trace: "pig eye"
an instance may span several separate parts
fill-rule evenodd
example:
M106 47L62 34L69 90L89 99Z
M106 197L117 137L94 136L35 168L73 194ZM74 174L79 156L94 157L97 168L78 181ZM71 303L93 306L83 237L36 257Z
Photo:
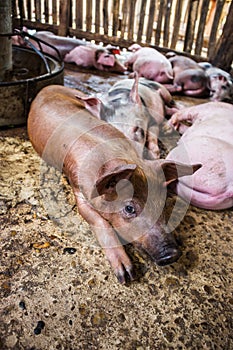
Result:
M135 126L133 130L134 136L134 140L140 142L142 139L143 141L145 137L145 133L144 131L141 127L137 126Z
M128 204L124 207L123 211L125 215L129 218L131 217L135 217L136 216L136 212L135 208L133 204Z

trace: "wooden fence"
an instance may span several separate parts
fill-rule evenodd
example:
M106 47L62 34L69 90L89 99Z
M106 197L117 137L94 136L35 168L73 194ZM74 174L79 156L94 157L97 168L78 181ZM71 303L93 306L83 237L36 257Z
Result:
M213 55L217 42L221 35L231 1L226 0L111 0L13 0L13 24L18 26L23 24L30 28L41 30L50 30L57 34L65 36L74 36L88 40L95 40L95 42L112 43L126 48L133 42L141 43L142 45L160 47L161 51L174 50L191 54L198 57L202 56L207 58ZM19 21L21 16L23 20Z

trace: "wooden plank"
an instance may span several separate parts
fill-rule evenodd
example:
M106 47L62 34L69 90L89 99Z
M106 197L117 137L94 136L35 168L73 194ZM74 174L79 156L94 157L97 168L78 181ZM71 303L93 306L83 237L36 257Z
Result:
M211 54L210 61L213 65L218 67L228 72L232 71L231 70L231 68L233 53L233 37L232 33L233 23L233 1L231 1L228 14L226 21L224 25L222 34L218 42L218 45L215 53Z
M179 37L179 33L181 20L182 6L183 0L177 0L175 12L174 22L173 25L173 31L171 43L170 47L173 49L175 49Z
M103 7L103 14L104 30L104 34L106 34L107 36L108 32L109 23L108 10L108 0L104 0Z
M7 75L8 71L12 70L13 65L12 58L12 54L11 39L10 41L8 37L1 37L0 40L0 81L4 81L4 79ZM11 1L4 1L0 3L0 33L3 34L11 33L12 31L12 25L11 14L12 10L11 5Z
M193 44L194 39L194 35L195 27L197 16L198 10L199 0L191 0L189 9L188 18L185 35L184 43L184 47L183 51L190 52L191 52Z
M44 0L44 8L45 22L48 23L49 21L49 7L48 0Z
M69 27L69 16L70 4L70 0L60 0L59 16L60 20L60 24L58 28L58 35L62 36L66 36L68 35Z
M155 43L156 45L160 45L161 32L162 24L163 15L164 11L164 6L165 2L166 1L162 0L160 2L159 12L157 22L157 24L155 38Z
M73 25L73 11L74 1L72 0L70 0L69 3L68 7L69 5L69 27L72 27Z
M171 12L172 4L172 0L167 0L167 2L165 8L164 28L163 33L163 45L164 47L168 47L169 42L170 30L170 22Z
M147 0L142 0L141 4L140 13L140 17L137 36L137 41L141 41L142 39L143 30L145 18L145 12Z
M96 5L95 10L95 32L98 33L100 32L100 1L98 0L95 1L95 7Z
M12 0L12 18L18 17L17 16L17 11L16 0Z
M226 1L227 0L218 0L216 4L216 8L213 22L211 30L209 39L208 52L208 56L212 56L215 50L217 32L223 8Z
M76 28L79 29L83 29L83 0L76 0Z
M41 21L41 1L39 0L34 0L35 11L35 15L36 21Z
M210 0L206 0L202 2L199 24L197 34L195 49L195 54L200 55L202 51L204 38L204 33L205 25L209 7L209 4Z
M113 36L117 36L117 34L119 23L119 0L114 0L113 3L113 17L112 30L112 34Z
M32 17L32 16L31 1L29 0L27 0L26 4L27 12L27 17L30 21Z
M25 9L25 3L26 2L22 1L22 5L19 1L19 8L21 8L22 14L22 18L26 18Z
M155 10L156 2L155 0L151 0L149 10L149 16L147 28L146 35L146 42L148 43L152 42L151 41L153 30L154 18L155 14Z
M86 30L90 32L92 28L91 29L92 25L92 0L87 0L86 3Z
M37 22L29 20L23 20L23 25L27 27L29 29L33 29L46 31L50 31L57 35L58 35L58 30L59 26L57 25L50 24L46 23ZM20 23L20 19L16 18L14 18L13 21L13 26L14 28L18 28Z
M129 2L127 0L123 0L122 7L122 13L123 15L121 25L121 38L124 38L124 35L127 30L127 24L128 12L128 8Z
M136 0L131 0L130 3L129 12L128 29L128 40L134 40L134 26L135 12Z
M57 2L56 0L52 0L52 20L53 24L57 24Z

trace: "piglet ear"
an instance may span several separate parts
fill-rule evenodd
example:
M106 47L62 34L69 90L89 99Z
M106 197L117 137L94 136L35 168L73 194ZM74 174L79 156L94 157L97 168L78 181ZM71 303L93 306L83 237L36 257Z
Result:
M166 180L164 184L166 186L172 182L178 179L179 177L191 175L195 172L200 168L203 166L200 164L189 165L172 161L163 161L161 164L162 169Z
M173 80L174 77L172 68L170 68L166 67L165 70L160 72L160 75L164 75L165 74L168 79Z
M109 194L109 195L117 193L116 192L116 186L119 181L124 179L129 180L133 174L138 165L134 164L124 164L106 172L96 181L95 186L92 191L91 198L94 198L100 196L104 194Z
M133 73L134 83L130 92L130 101L140 106L142 106L142 104L141 99L139 95L138 89L139 79L138 74L136 71Z
M89 97L83 96L76 94L75 96L78 100L82 102L87 110L91 112L92 115L100 119L102 118L100 116L101 114L102 101L95 97Z

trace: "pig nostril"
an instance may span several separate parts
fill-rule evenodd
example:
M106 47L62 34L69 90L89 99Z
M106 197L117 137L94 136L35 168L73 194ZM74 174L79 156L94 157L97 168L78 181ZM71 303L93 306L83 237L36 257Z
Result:
M177 261L180 257L182 254L181 250L177 248L169 248L164 252L165 253L158 258L160 259L156 259L156 261L157 265L162 266L168 265L173 263Z

